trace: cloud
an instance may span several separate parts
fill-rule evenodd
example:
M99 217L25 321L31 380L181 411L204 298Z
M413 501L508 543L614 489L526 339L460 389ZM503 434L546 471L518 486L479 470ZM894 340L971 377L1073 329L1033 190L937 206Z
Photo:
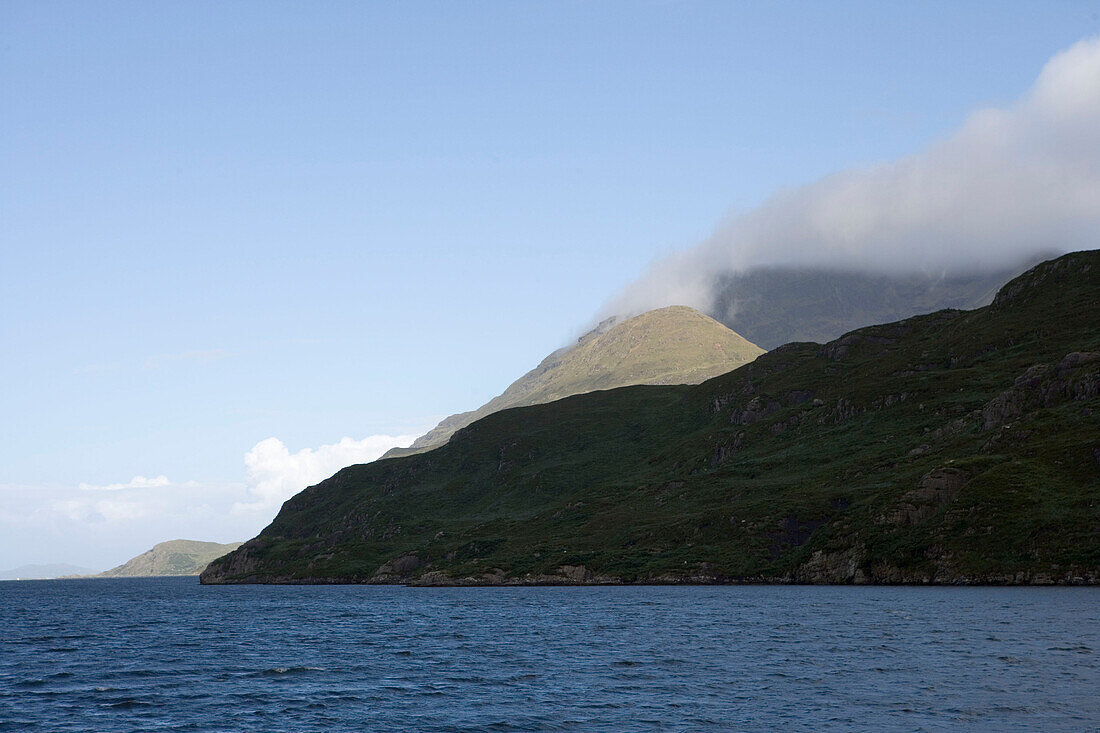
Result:
M156 544L174 538L227 542L252 538L271 520L281 503L290 496L352 464L374 460L391 447L409 445L416 435L376 435L357 440L346 437L335 443L291 453L283 442L273 437L259 442L244 455L245 481L225 482L174 481L165 475L137 475L124 482L59 486L0 484L0 556L10 565L39 562L67 562L105 569L118 564Z
M805 186L778 192L756 209L726 218L702 244L652 264L644 275L609 303L602 315L635 313L669 304L687 304L707 311L713 303L713 287L720 274L763 266L817 266L876 271L969 272L1013 266L1040 252L1095 248L1100 240L1100 37L1079 42L1048 61L1030 90L1011 106L975 111L952 135L918 154L869 167L845 170Z
M119 483L103 485L96 485L84 483L80 483L78 487L80 491L119 491L129 489L141 489L166 487L172 485L166 476L162 475L152 478L136 475L128 483Z
M152 479L140 477L118 484L66 486L0 485L0 556L9 565L42 562L67 562L100 569L112 567L164 540L179 538L228 542L254 536L270 516L234 517L231 511L233 503L249 498L244 482L227 483L173 482L159 475Z
M49 503L51 511L72 521L85 524L124 523L152 516L171 516L186 512L196 497L210 489L194 481L179 483L171 481L164 474L149 478L137 474L130 481L103 485L80 483L77 488L77 494L62 490L59 498L52 499ZM110 493L109 497L95 496L102 493Z
M54 500L51 504L53 510L75 522L84 523L113 523L139 519L154 514L155 508L150 502L130 499L87 500L79 499Z
M390 448L410 445L417 435L373 435L360 440L344 437L339 442L314 449L308 448L291 453L283 442L274 437L258 442L245 456L248 486L253 501L236 504L236 511L252 511L276 507L295 493L330 476L344 467L377 459Z
M410 445L415 435L374 435L358 440L346 437L331 445L302 449L293 453L277 438L262 440L244 455L245 481L213 483L171 481L165 474L148 477L137 475L128 481L104 484L80 483L75 490L70 486L32 486L0 484L0 504L6 511L0 515L0 524L47 526L58 520L85 526L129 526L155 518L157 522L182 523L189 518L207 523L211 517L239 516L229 522L242 528L242 535L252 536L271 518L274 510L291 496L352 464L372 461L391 448Z

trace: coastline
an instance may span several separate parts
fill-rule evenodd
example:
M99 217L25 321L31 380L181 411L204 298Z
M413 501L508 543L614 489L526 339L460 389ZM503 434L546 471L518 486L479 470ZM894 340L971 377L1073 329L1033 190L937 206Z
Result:
M652 586L733 586L742 585L765 586L876 586L920 587L1100 587L1100 572L1079 573L1072 571L1055 575L1044 573L993 574L981 576L958 575L930 577L918 577L887 580L864 576L848 579L818 580L780 576L729 577L713 575L699 575L678 577L666 575L630 579L594 574L579 578L562 575L528 575L516 577L494 574L455 578L438 573L427 573L417 578L365 578L349 576L325 577L297 577L285 576L224 579L199 578L202 585L392 585L427 588L456 587L501 587Z

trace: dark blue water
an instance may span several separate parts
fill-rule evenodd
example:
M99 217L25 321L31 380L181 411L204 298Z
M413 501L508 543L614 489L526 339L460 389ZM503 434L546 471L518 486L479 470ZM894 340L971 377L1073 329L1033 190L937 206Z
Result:
M393 587L202 587L193 579L0 582L0 730L70 731L265 730L473 731L550 730L602 731L695 730L990 730L1082 731L1100 728L1100 590L1077 588L655 587L420 589Z

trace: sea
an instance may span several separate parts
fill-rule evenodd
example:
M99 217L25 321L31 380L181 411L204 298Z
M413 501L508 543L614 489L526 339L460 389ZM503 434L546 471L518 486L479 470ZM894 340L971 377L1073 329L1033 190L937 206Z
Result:
M196 578L0 581L0 731L1100 731L1100 588L734 586L409 588L396 586L200 586Z

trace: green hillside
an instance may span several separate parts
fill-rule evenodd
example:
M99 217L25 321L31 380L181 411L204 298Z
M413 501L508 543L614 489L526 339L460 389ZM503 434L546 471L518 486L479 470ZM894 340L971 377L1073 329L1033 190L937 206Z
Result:
M745 366L695 386L626 387L495 413L456 433L448 445L424 454L351 467L289 499L269 528L203 572L204 583L256 582L537 583L541 582L1100 583L1100 253L1090 250L1043 263L1005 286L990 306L973 311L946 311L858 330L825 345L798 342L774 350Z
M185 540L173 540L157 544L149 550L117 567L92 577L133 577L198 575L211 561L238 548L242 543L225 544Z
M500 395L476 410L450 416L406 449L392 449L385 457L391 457L422 452L446 443L454 432L488 415L506 408L547 403L568 396L629 385L695 384L749 362L765 351L707 316L686 306L673 306L650 311L618 323L609 320L584 336L573 346L554 352Z

